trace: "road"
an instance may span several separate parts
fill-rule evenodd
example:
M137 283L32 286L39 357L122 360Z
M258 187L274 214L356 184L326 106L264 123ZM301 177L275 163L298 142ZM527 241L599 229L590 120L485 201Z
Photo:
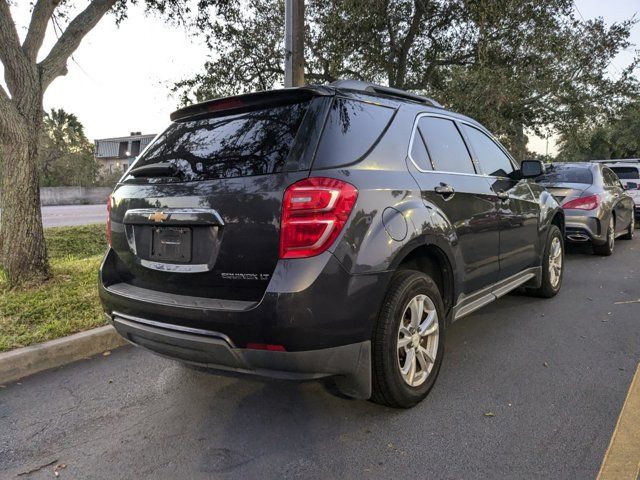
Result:
M75 205L53 206L42 206L43 225L45 228L57 226L64 226L79 225L95 223L106 223L106 204L100 204L96 205Z
M177 363L131 347L31 377L0 389L0 477L9 478L51 462L66 464L59 478L101 479L106 478L337 478L520 479L595 479L640 357L639 303L614 303L640 299L640 238L633 241L619 241L613 257L596 257L575 249L567 255L567 270L561 295L549 300L510 295L455 323L447 332L445 361L438 382L426 400L411 410L400 411L335 396L319 383L294 383L220 377L188 369ZM52 478L53 465L20 478Z

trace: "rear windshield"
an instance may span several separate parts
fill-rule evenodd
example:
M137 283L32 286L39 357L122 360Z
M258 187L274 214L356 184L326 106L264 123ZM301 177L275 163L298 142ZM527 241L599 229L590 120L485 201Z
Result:
M610 167L617 175L621 179L640 179L639 169L635 167Z
M136 167L165 162L177 165L183 180L203 180L263 175L282 171L303 118L307 110L309 102L297 103L272 107L236 114L174 123L147 149L134 165Z
M536 183L548 184L561 183L593 184L593 178L590 168L579 166L565 166L556 164L548 170L546 174L542 175L536 179Z

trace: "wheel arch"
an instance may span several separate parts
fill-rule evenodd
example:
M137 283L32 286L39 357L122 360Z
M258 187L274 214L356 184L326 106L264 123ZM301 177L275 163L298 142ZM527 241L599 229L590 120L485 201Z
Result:
M556 225L560 230L563 237L564 239L565 231L565 217L564 212L560 209L558 209L553 215L550 221L550 224Z
M447 323L451 323L451 313L453 309L456 289L454 267L449 254L442 248L434 243L430 242L417 245L413 244L408 246L397 254L392 265L393 270L412 269L420 271L427 274L433 279L441 293L446 314Z

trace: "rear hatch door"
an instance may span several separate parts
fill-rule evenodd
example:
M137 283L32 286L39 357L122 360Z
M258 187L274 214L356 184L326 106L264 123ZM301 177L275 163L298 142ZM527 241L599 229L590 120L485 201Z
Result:
M329 99L301 89L298 94L255 102L238 99L217 101L222 107L187 111L187 118L179 118L142 153L112 195L111 216L112 247L116 254L116 269L121 283L154 291L217 299L258 301L265 290L279 257L280 221L283 193L287 186L307 176Z

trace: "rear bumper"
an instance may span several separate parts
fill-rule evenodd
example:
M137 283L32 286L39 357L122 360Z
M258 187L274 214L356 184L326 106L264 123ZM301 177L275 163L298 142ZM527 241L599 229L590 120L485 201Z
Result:
M135 318L149 319L175 327L217 332L226 335L238 348L243 348L249 343L255 343L283 345L287 352L316 350L363 342L371 339L374 324L392 272L384 272L356 275L349 274L331 253L327 252L310 259L279 260L263 298L256 302L206 298L184 295L178 295L141 288L114 277L112 263L115 252L111 251L107 254L100 271L99 292L105 313L111 315L115 312Z
M370 341L366 341L324 349L296 352L287 352L245 349L236 347L228 336L218 332L208 331L197 332L179 329L174 325L123 315L116 312L109 317L116 330L128 341L158 354L180 360L192 364L218 370L252 374L266 377L305 380L334 376L341 391L351 397L365 399L371 396L371 352Z
M310 259L279 260L263 298L256 302L218 299L172 294L141 288L118 278L113 268L114 252L110 249L100 269L99 291L104 310L120 334L131 342L163 355L210 368L277 377L307 379L334 376L342 392L357 398L368 398L371 389L370 342L374 326L392 271L355 275L348 273L331 253L327 252ZM270 351L247 349L249 343L283 346L285 351Z
M606 231L603 231L601 219L597 216L584 215L584 212L575 213L570 210L565 210L565 236L568 241L576 243L592 242L600 245L606 241Z

